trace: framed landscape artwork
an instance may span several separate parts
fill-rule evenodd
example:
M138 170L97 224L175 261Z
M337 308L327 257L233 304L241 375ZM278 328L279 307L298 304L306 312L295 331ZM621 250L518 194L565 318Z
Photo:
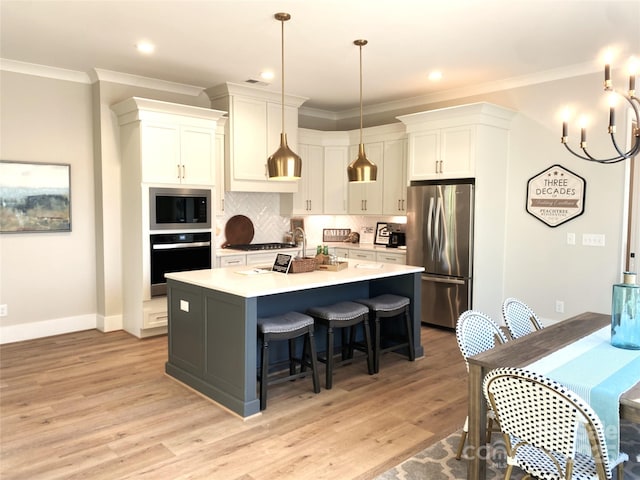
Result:
M71 232L70 187L70 164L33 163L12 161L0 161L0 233L55 232Z

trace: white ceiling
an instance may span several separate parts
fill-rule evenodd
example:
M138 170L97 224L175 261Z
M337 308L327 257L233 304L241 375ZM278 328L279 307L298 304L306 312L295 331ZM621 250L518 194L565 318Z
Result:
M0 0L0 58L85 72L97 68L207 88L228 81L239 83L258 76L263 69L273 69L277 75L268 89L280 92L280 24L272 15L283 10L293 16L285 25L285 92L310 98L304 105L337 113L359 106L359 53L352 41L362 37L370 42L363 49L363 104L368 105L495 84L511 83L601 70L601 54L606 47L615 47L620 53L618 65L632 54L640 59L640 0L626 1L551 0L185 0L90 0L61 1ZM145 38L157 45L154 55L142 56L133 46ZM437 84L426 79L432 69L441 69L445 77Z

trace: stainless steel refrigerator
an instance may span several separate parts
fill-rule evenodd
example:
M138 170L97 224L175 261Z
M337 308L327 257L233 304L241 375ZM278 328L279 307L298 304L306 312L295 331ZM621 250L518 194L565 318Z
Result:
M408 190L406 237L407 257L407 264L425 267L421 284L422 297L421 306L422 322L451 328L455 328L456 322L461 313L472 307L473 225L474 191L473 178L456 181L412 182Z

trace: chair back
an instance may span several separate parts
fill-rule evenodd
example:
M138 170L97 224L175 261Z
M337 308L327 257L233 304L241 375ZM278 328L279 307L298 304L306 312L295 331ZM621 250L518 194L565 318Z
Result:
M493 348L499 343L505 343L507 338L496 323L489 317L485 314L474 310L469 310L462 313L458 319L456 326L456 334L457 342L468 369L468 358Z
M527 305L523 302L515 298L508 298L503 302L502 309L502 315L508 330L512 338L515 339L529 334L536 330L542 329L543 327L534 311Z
M607 478L610 469L602 423L591 407L577 394L558 383L541 375L516 368L500 368L487 373L483 383L483 392L488 403L495 413L507 443L507 453L511 458L516 455L518 448L525 448L533 447L539 450L540 456L548 456L555 465L561 478L565 478L567 471L571 472L576 451L578 424L585 424L599 478Z

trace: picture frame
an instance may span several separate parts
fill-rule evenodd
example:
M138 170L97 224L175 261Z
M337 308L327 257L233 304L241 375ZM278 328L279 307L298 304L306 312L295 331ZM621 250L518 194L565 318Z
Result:
M388 226L387 222L377 222L376 226L374 242L375 245L388 245L389 243L390 232Z
M301 228L304 232L304 219L300 218L291 218L290 220L290 224L291 232L294 233L296 228Z
M2 201L0 205L0 233L24 233L71 232L71 179L70 164L52 163L38 163L18 161L0 160L0 197Z

